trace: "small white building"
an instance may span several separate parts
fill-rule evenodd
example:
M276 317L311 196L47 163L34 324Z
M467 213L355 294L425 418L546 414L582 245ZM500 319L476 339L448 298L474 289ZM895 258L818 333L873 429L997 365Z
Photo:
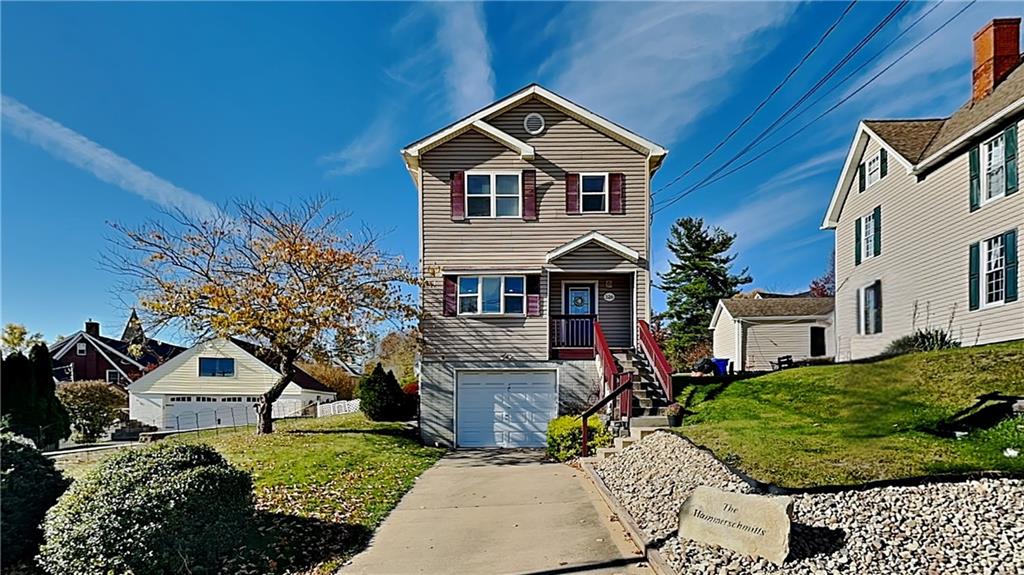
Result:
M181 353L128 386L130 418L161 429L185 429L252 424L257 421L253 407L260 395L268 390L280 376L271 353L247 342L234 339L221 338L199 344ZM335 392L302 370L298 370L296 376L273 406L274 417L298 416L309 406L336 399Z
M715 358L728 359L735 371L756 371L773 369L771 363L783 356L792 356L793 361L833 357L835 353L835 338L833 329L834 311L834 299L830 297L796 297L777 296L773 297L738 298L720 299L709 327L713 330L713 352Z

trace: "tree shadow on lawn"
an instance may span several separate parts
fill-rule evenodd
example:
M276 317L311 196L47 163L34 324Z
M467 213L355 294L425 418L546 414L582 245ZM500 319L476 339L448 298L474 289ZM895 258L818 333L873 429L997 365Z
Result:
M254 572L262 573L303 572L329 561L340 562L367 547L373 532L364 525L332 522L314 518L267 511L257 511L252 528L243 547L225 560L220 572L229 573Z

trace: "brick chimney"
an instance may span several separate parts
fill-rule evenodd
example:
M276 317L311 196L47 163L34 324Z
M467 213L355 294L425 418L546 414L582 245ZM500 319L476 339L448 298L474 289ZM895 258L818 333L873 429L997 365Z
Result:
M91 320L85 322L85 326L84 330L87 335L99 337L100 333L100 324L97 322L95 322Z
M988 96L1020 63L1020 52L1019 39L1021 18L1004 18L993 20L975 34L973 39L974 51L973 85L972 102L976 102Z

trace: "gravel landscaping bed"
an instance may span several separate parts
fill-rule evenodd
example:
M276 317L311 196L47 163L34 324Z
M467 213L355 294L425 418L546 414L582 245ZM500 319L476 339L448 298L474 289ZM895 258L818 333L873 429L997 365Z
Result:
M651 435L611 458L597 462L593 468L665 558L680 573L711 573L734 574L785 572L820 575L841 572L863 574L918 573L931 575L964 574L1024 574L1024 480L986 479L956 483L939 483L909 487L891 487L835 493L794 495L794 516L790 557L782 567L723 549L676 538L678 509L692 490L700 484L735 492L753 492L752 488L708 454L673 434L664 432Z

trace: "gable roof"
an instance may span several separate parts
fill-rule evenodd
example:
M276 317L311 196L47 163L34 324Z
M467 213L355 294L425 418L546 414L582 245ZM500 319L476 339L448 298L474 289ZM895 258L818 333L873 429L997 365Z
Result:
M279 374L277 367L280 362L280 356L269 350L252 343L235 338L229 338L229 341L248 353L257 359L272 370ZM324 384L317 379L300 368L296 365L296 372L292 382L304 389L315 391L329 392L334 393L334 390Z
M1019 117L1024 111L1024 66L1018 66L986 97L977 101L969 101L947 118L887 120L865 120L860 123L822 224L821 229L834 229L852 185L858 165L869 138L873 138L902 164L908 174L921 175L940 166L946 161L989 134L992 128L1013 117Z
M401 152L408 170L418 185L419 158L429 150L471 129L479 132L518 152L526 159L533 158L533 147L489 124L487 120L534 98L538 99L602 133L648 156L648 162L652 177L668 152L665 148L638 135L537 84L533 83L403 148Z
M81 342L93 345L97 352L101 355L128 381L133 381L121 366L122 361L132 365L141 370L149 366L161 364L183 352L186 348L152 339L146 339L142 346L142 354L136 357L129 352L129 348L134 342L120 340L103 336L91 336L84 331L79 331L49 346L53 361L60 359ZM120 361L115 361L117 357Z
M556 259L564 256L586 245L593 243L621 256L626 259L634 263L638 262L640 258L640 254L635 250L596 231L593 231L568 242L548 252L545 259L549 263Z
M719 300L717 307L709 327L713 329L716 325L723 308L734 318L741 319L790 318L818 318L828 316L834 309L834 297L783 297L758 299L748 298L731 298Z

